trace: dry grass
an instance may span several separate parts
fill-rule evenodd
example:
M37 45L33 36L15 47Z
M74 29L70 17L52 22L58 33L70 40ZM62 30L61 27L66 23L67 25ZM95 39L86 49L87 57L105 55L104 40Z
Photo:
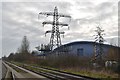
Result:
M56 68L58 67L54 68L49 66L44 66L45 67L57 70L59 70L72 73L81 75L86 76L87 76L95 78L101 78L109 80L110 79L114 78L118 78L118 74L113 72L109 70L102 69L100 70L101 69L94 70L96 69L87 68L83 67L85 68L78 66L79 67L74 66L76 67L71 66L73 67L68 66L70 67L60 67ZM35 64L31 64L31 65L36 66L42 66L42 65ZM18 65L22 65L20 63L14 62L12 62Z
M44 59L36 58L28 58L31 60L27 60L27 61L23 63L33 64L31 65L38 66L44 66L49 68L56 69L69 72L82 75L87 76L93 77L96 78L105 78L109 79L114 78L118 78L118 74L113 72L109 70L105 70L104 68L100 69L96 69L92 68L90 61L90 58L88 57L81 57L71 56L67 57L69 56L64 56L64 57L48 58Z
M63 68L60 70L65 70L64 71L73 73L78 74L85 76L88 76L96 78L107 78L105 79L110 78L108 79L113 78L118 78L118 74L114 73L110 71L107 71L103 69L101 70L97 70L99 71L92 69L92 70L88 68L85 69L77 67L75 68L65 68L63 69Z

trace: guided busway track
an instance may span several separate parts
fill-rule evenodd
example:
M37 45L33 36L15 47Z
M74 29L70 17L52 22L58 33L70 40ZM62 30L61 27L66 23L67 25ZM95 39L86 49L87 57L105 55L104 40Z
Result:
M70 73L57 70L55 70L43 67L39 67L33 66L26 64L20 64L19 67L21 67L33 72L46 77L52 80L100 80L98 79L85 76L83 76L75 74ZM5 62L10 65L18 67L16 65L9 62Z

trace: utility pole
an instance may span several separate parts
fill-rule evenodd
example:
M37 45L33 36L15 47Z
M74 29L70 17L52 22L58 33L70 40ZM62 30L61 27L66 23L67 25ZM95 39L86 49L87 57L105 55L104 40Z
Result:
M66 33L64 32L60 32L59 30L59 26L63 26L61 27L66 26L68 26L68 24L64 23L60 23L59 20L60 16L61 17L71 18L71 16L58 13L58 11L57 7L55 7L54 12L40 12L39 15L46 15L48 17L49 16L53 16L53 21L52 22L50 21L46 21L42 22L43 26L47 24L51 24L52 26L52 30L49 30L45 32L45 36L47 33L51 33L50 44L49 42L50 48L50 50L53 50L53 47L60 47L61 45L61 40L60 35Z

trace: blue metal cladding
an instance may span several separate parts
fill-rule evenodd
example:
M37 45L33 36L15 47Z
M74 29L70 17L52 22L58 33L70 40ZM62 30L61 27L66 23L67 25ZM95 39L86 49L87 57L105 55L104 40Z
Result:
M68 48L70 54L74 55L78 55L79 57L79 55L84 56L91 56L94 52L94 45L95 43L94 42L84 41L77 41L79 42L74 42L63 45L61 47L57 48L53 51L56 51L54 52L62 50L64 48ZM103 52L104 54L108 53L109 49L112 47L117 47L115 46L114 46L106 44L102 44ZM97 50L99 50L99 45L97 42L97 44L96 47L97 45Z

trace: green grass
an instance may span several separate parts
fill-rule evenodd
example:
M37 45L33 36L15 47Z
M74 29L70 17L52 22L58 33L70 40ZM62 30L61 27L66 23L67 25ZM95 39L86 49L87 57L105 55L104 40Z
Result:
M8 65L10 66L16 71L20 73L27 73L25 71L21 70L14 66L10 64Z
M37 69L33 67L28 66L24 66L24 68L29 69L36 72L40 72L40 71L52 73L51 71L41 69ZM23 67L23 63L15 62L11 62L14 64L18 66L19 66ZM40 67L38 65L32 64L32 66L35 66ZM43 66L42 65L42 67L43 67Z

